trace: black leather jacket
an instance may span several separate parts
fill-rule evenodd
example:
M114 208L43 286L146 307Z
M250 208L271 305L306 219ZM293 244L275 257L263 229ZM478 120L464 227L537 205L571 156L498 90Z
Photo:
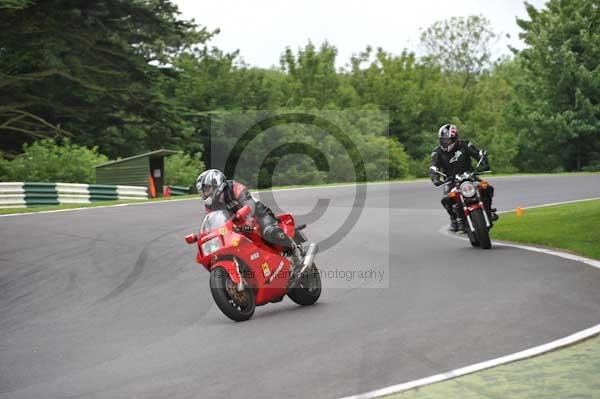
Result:
M451 177L457 174L461 174L467 171L473 171L472 158L478 161L483 153L478 149L468 140L459 140L451 151L446 152L438 145L431 154L431 166L435 166L439 171ZM429 173L431 178L434 183L440 180L440 175L430 170ZM486 158L483 159L481 166L483 170L489 170L489 166Z

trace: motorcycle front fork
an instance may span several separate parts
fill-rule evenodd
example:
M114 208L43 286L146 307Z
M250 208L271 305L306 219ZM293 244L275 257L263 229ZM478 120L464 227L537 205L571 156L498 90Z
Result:
M488 210L485 206L480 195L479 191L477 189L476 193L479 203L480 207L481 207L485 222L488 229L492 227L491 222L489 218Z
M458 207L462 206L462 215L466 218L469 228L471 232L476 232L469 212L463 197L460 194L458 203L455 205ZM486 207L484 205L479 192L476 192L477 199L480 207L482 210L487 229L491 228L491 224ZM457 216L461 212L456 212Z

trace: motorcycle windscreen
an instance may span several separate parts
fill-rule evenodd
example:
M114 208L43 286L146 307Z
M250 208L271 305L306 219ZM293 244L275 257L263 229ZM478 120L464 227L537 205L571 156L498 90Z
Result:
M222 226L226 223L230 216L230 212L223 210L216 210L211 212L206 215L200 229L200 234L205 234L210 232Z

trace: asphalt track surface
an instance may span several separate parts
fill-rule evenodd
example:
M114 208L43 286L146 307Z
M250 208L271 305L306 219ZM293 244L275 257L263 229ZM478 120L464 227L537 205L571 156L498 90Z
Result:
M283 302L259 307L251 321L237 324L226 318L213 303L208 287L209 274L194 263L195 247L186 245L182 236L197 228L204 214L198 200L0 218L0 398L234 398L337 397L359 393L428 376L543 344L597 324L600 320L600 270L570 260L508 247L495 247L488 251L470 248L467 243L438 233L448 219L439 205L439 193L427 182L368 185L367 199L357 224L332 248L320 253L316 262L325 271L382 271L385 278L351 279L325 276L323 294L316 306L301 308L286 298ZM499 210L600 196L600 175L576 176L490 178L496 189L496 204ZM328 209L306 229L310 239L322 240L342 224L354 201L354 187L340 187L278 192L275 197L279 206L302 215L312 208L319 197L331 200Z

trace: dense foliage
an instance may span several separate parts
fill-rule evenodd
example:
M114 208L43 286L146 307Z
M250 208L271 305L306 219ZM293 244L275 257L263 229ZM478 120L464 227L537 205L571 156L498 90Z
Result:
M10 160L0 158L0 181L43 182L88 183L95 183L95 177L94 166L109 161L105 155L99 154L96 147L89 148L76 145L66 139L59 145L52 139L42 139L30 144L25 144L22 153Z
M170 156L165 159L165 167L166 175L165 173L166 184L170 185L188 187L193 184L200 171L204 169L204 164L201 158L201 152L193 155L185 154L175 154Z
M524 73L516 83L519 98L511 117L522 143L516 165L529 170L580 170L585 167L600 170L600 2L592 0L550 0L544 10L537 10L531 6L527 6L528 20L518 20L519 25L524 31L522 37L529 47L522 51L519 58Z
M493 169L498 172L600 170L600 11L596 0L550 0L541 11L525 3L528 19L518 20L526 48L510 57L493 61L490 48L497 37L483 16L458 17L434 23L423 31L421 39L425 55L420 58L408 49L398 55L369 47L353 56L343 68L336 68L337 50L333 43L309 44L299 49L283 49L279 68L265 69L246 65L236 52L229 54L207 45L215 32L180 18L176 7L170 0L152 0L85 2L70 0L0 0L0 126L0 147L5 157L0 170L14 168L40 139L69 137L66 146L97 147L99 152L113 159L159 148L179 149L185 153L166 162L171 184L188 185L199 168L222 156L233 137L226 110L252 118L254 111L287 109L311 113L346 110L357 116L335 120L361 148L369 178L396 178L425 174L428 157L435 143L438 126L449 121L458 125L463 135L489 151ZM318 170L308 155L267 154L263 145L248 146L245 156L256 167L272 165L274 184L297 184L348 180L348 163L337 157L339 148L292 126L280 127L270 147L295 140L318 148L332 158L328 174ZM29 177L68 181L90 178L63 174ZM383 126L379 120L360 116L378 110L390 118ZM243 170L237 177L268 185L268 178L245 175ZM3 173L2 180L19 175Z
M110 0L105 1L49 0L29 1L1 0L0 7L9 6L0 11L1 28L0 45L0 147L14 152L22 143L50 136L72 137L74 142L88 146L97 145L102 152L112 157L143 151L149 147L161 145L180 145L189 139L189 130L182 121L169 93L173 70L162 66L169 65L182 52L210 38L211 34L192 23L176 20L176 6L165 0L130 1Z

